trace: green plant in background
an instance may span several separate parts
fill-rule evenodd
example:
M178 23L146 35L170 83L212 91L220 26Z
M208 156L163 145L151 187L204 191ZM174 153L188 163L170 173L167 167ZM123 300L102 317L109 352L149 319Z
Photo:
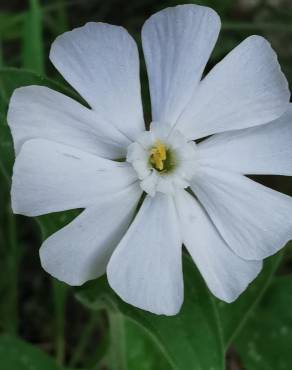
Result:
M48 3L31 0L26 8L18 10L17 3L9 9L0 9L1 62L0 79L0 291L0 369L26 369L30 368L59 369L135 369L221 370L236 363L237 368L244 367L249 370L268 369L291 369L290 347L292 331L292 318L289 305L292 284L289 249L285 256L281 253L268 259L260 276L234 304L228 304L215 300L188 257L184 256L185 300L181 313L174 317L160 317L137 309L122 302L108 286L105 278L90 282L75 290L46 276L39 266L38 253L41 238L45 239L73 219L77 213L73 211L38 217L35 223L21 217L13 216L10 207L10 182L14 157L11 138L6 122L6 113L9 100L15 88L30 85L40 85L52 88L76 99L81 99L55 73L47 61L48 49L51 42L57 35L88 20L105 21L113 23L121 23L139 36L139 28L145 19L156 10L179 3L171 1L154 2L147 1L122 4L123 11L111 12L117 2L103 2L53 1ZM244 1L221 1L200 1L201 4L214 7L224 19L222 38L213 55L211 64L217 61L246 36L252 33L260 33L274 41L287 76L291 76L289 47L281 47L281 43L290 37L292 10L287 11L285 4L280 1L276 6L264 1L249 4ZM278 178L273 182L269 179L265 183L291 194L291 185ZM144 96L146 116L150 114L149 96L145 87ZM232 357L225 366L224 358L230 348ZM146 86L146 70L142 69L142 85Z

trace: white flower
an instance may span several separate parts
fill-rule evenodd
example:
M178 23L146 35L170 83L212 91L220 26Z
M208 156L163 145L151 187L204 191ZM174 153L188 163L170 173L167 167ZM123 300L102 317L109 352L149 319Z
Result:
M142 41L149 79L152 107L152 122L150 130L145 132L139 84L139 58L135 42L123 28L101 23L91 23L60 36L53 44L50 57L57 69L87 102L91 109L85 107L68 97L44 87L34 86L17 89L11 100L8 117L15 144L16 155L12 191L12 204L15 213L33 216L76 208L85 208L82 214L71 223L45 241L40 251L41 262L45 270L55 277L72 285L79 285L106 272L110 285L126 302L158 314L172 315L178 313L183 300L182 243L186 247L213 294L227 302L233 301L259 273L264 258L278 251L292 237L292 201L290 197L269 189L247 178L244 174L267 174L292 175L292 113L287 82L281 71L275 54L266 40L258 36L250 36L231 52L202 79L203 71L217 39L220 27L219 16L210 8L193 5L185 5L166 9L152 16L145 24L142 31ZM137 205L144 189L147 194L136 216ZM198 144L194 140L212 135ZM123 162L114 160L128 158Z

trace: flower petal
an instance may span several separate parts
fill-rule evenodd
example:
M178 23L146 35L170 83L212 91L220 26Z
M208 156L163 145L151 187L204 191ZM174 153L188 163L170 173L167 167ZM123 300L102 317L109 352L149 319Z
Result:
M142 39L147 68L149 79L152 107L152 120L157 121L167 122L174 124L185 107L196 89L201 78L203 71L215 44L220 30L220 18L211 8L188 4L165 9L155 14L146 21L142 30Z
M123 191L118 193L100 197L93 206L87 209L71 223L47 239L43 244L40 250L40 257L43 268L54 277L71 285L80 285L87 281L98 277L105 273L106 266L113 251L127 229L133 217L141 192L139 185L135 184Z
M172 197L159 193L153 198L147 196L137 216L124 237L114 252L107 267L107 272L108 280L110 285L124 301L138 307L157 314L174 315L179 311L183 300L183 286L181 246L177 217L175 208Z
M263 174L292 175L292 104L290 104L288 111L277 120L267 124L256 127L223 133L215 135L197 145L201 165L207 165L218 168L221 168L245 174Z
M84 152L71 147L41 139L35 139L26 142L16 159L14 170L11 194L12 198L12 206L15 213L33 216L70 209L79 208L85 208L90 206L101 196L122 190L136 181L136 174L129 164L116 162L98 157Z
M180 118L178 128L188 137L194 139L205 137L211 134L231 130L235 130L267 123L281 116L288 107L290 95L287 81L281 70L275 53L268 42L260 36L251 36L245 40L225 57L221 62L217 64L203 80L188 106Z
M141 99L139 75L139 58L136 43L124 28L107 24L90 22L84 26L65 33L57 38L52 46L50 56L51 61L68 82L73 86L95 111L102 117L109 121L130 138L134 140L138 133L144 130L144 124Z
M292 198L288 196L270 189L255 182L239 174L210 168L203 168L198 171L192 182L191 187L211 218L224 240L237 255L245 259L252 260L260 260L275 253L285 245L292 237Z
M183 241L212 293L218 298L229 303L234 301L247 287L250 282L255 279L262 267L262 261L247 261L237 256L227 245L221 237L206 213L195 199L195 198L185 191L179 191L176 196L176 201L182 233Z
M131 142L126 136L122 134L112 125L99 117L97 113L83 106L69 97L43 86L29 86L16 89L10 101L8 116L8 122L12 132L15 146L16 154L18 154L23 143L28 140L36 138L47 139L72 146L87 152L111 158L120 158L125 157L126 148Z

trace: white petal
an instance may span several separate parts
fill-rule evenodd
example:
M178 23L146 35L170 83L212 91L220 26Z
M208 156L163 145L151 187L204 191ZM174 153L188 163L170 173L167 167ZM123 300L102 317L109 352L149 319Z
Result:
M128 138L122 134L112 125L99 117L97 113L87 108L70 98L46 87L38 86L29 86L16 89L11 98L8 113L8 122L11 129L14 141L16 153L18 154L23 143L28 140L36 138L48 139L57 142L66 144L83 150L91 153L96 154L110 158L120 158L125 157L126 148L130 142Z
M198 171L191 184L192 189L204 207L225 241L236 254L244 259L253 260L260 260L275 253L285 245L292 237L292 198L288 196L270 189L255 182L239 174L208 168L203 168Z
M12 205L14 212L30 216L34 216L48 213L77 208L85 208L91 206L100 196L113 193L122 190L129 185L136 181L136 174L129 164L116 162L98 157L84 152L71 147L41 139L35 139L29 141L24 144L20 153L17 157L15 162L11 194L12 198Z
M152 197L156 194L157 185L159 181L159 176L156 171L151 171L150 175L144 178L140 183L141 188Z
M152 107L152 120L167 122L174 124L185 107L196 89L201 78L203 71L218 37L220 26L220 18L211 8L188 4L165 9L155 14L146 21L142 30L142 39L147 68L149 79Z
M127 152L127 156L126 158L128 162L132 162L136 160L142 160L146 161L147 155L148 154L142 146L142 145L137 142L135 142L130 145L129 146Z
M287 81L281 70L275 53L268 42L260 36L251 36L245 40L225 57L221 62L217 64L203 80L179 121L178 128L189 138L195 139L207 136L211 134L231 130L235 130L267 123L281 116L287 109L290 96Z
M139 179L140 180L146 179L145 178L149 175L151 171L149 168L148 162L144 160L137 160L131 163L131 164L135 170Z
M43 268L54 277L71 285L80 285L87 281L98 277L105 273L106 266L113 251L127 229L133 217L141 192L139 187L136 183L122 192L99 198L95 205L83 211L83 213L68 225L53 235L44 242L40 250L40 257Z
M158 194L153 198L147 196L137 216L124 237L114 252L107 267L107 274L110 285L124 301L138 307L157 314L174 315L179 311L183 300L183 284L181 254L181 243L176 212L172 198L163 194Z
M181 191L177 193L176 202L179 215L183 241L212 293L218 298L229 303L235 300L247 287L250 282L255 279L262 267L262 261L247 261L237 256L227 245L221 237L206 213L195 199L195 198L185 191Z
M100 118L97 113L87 108L70 98L58 92L43 86L27 86L15 90L10 101L7 119L13 136L15 146L16 154L18 154L23 143L28 140L36 138L46 139L76 147L90 153L96 154L110 158L120 158L125 157L126 148L130 143L129 139L115 128L114 126Z
M278 119L268 124L257 127L223 133L215 135L199 144L198 149L201 164L229 170L246 174L263 174L292 175L292 104L290 104L288 111Z
M144 130L144 124L140 91L139 70L139 57L137 47L135 42L124 28L107 24L90 22L84 26L65 33L57 38L51 48L50 58L55 66L69 83L74 87L93 109L103 117L110 121L122 132L133 140L140 131Z

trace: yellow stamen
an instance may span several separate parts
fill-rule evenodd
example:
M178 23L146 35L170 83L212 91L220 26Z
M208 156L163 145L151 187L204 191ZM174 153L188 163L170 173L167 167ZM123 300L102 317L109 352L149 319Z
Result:
M164 161L166 160L166 156L167 152L165 145L158 140L157 140L154 147L151 149L150 154L150 162L157 170L162 171L164 168Z

